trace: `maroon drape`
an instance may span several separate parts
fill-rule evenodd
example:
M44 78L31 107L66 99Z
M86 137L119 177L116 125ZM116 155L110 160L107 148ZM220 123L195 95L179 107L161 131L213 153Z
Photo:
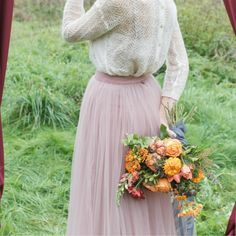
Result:
M227 229L225 235L230 236L235 236L236 234L236 202L235 204L230 217L228 223Z
M9 45L12 21L13 10L14 0L0 0L0 109L1 107L2 99L4 83L6 71L8 54ZM1 198L3 193L4 181L4 158L3 139L2 128L1 115L1 111L0 113L0 200Z
M229 17L231 24L232 24L235 35L236 35L236 0L224 0L224 3Z

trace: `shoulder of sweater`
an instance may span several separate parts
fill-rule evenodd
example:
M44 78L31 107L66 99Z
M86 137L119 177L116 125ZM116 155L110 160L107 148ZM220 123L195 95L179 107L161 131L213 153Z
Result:
M127 13L127 11L129 8L129 0L96 0L96 2L94 4L101 10L107 10L111 11L111 13L115 11L119 11L120 13L121 9L123 13Z

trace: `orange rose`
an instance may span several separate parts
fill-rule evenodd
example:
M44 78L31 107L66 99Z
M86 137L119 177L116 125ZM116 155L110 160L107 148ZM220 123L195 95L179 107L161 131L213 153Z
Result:
M178 157L182 152L182 144L178 139L166 138L164 144L165 142L165 149L166 147L165 154L165 155L174 157Z
M160 178L157 183L158 184L150 184L143 182L143 186L147 188L149 190L153 192L170 192L172 190L171 185L167 179L165 178Z
M156 188L157 188L159 192L170 192L172 190L171 185L167 179L165 178L160 178L156 186Z

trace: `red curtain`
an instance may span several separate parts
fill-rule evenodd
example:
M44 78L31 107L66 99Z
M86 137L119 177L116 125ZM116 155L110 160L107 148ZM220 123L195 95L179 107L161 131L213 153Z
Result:
M230 236L235 236L236 234L236 202L235 204L230 217L228 222L227 231L226 229L225 235Z
M236 35L236 0L224 0L224 3L229 17L231 24L232 24L235 35Z
M1 107L2 99L4 83L6 71L8 54L9 45L12 21L13 9L14 4L14 0L0 0L0 109ZM4 183L4 156L2 127L1 116L1 112L0 115L0 200L1 198L3 193Z

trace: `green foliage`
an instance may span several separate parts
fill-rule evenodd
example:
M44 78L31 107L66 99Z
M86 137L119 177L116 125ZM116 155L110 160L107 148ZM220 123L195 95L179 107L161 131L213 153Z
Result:
M133 134L127 134L125 138L122 141L122 143L130 148L136 147L140 148L147 148L153 138L158 138L156 137L152 137L141 135L141 136L136 133L131 133ZM167 127L163 124L161 124L160 129L160 131L159 138L162 139L169 137L168 133L167 132Z
M42 0L32 1L16 0L14 6L14 18L19 21L38 21L36 20L44 21L45 24L48 20L52 22L59 19L61 15L61 9L63 8L65 1L63 0Z
M184 38L188 49L191 49L196 52L202 56L206 56L212 59L222 59L229 61L236 61L236 45L233 32L224 5L223 1L219 0L201 0L197 2L193 0L177 0L178 11L178 15L181 27L181 29L184 33Z
M22 0L16 0L14 4L14 19L18 21L24 22L33 21L39 21L43 22L44 25L48 25L53 24L56 22L59 23L61 19L62 15L62 10L64 6L66 1L64 0L40 0L34 1L30 0L26 1ZM92 4L93 4L94 0L86 0L84 1L85 5L85 9L88 10Z
M163 139L169 137L167 130L167 127L163 124L161 124L160 127L160 134L159 135L160 139Z
M139 147L143 147L141 148L147 147L150 141L150 138L146 136L139 136L138 134L134 133L132 134L127 134L125 138L122 141L122 142L125 146L129 146L131 148L136 146Z

